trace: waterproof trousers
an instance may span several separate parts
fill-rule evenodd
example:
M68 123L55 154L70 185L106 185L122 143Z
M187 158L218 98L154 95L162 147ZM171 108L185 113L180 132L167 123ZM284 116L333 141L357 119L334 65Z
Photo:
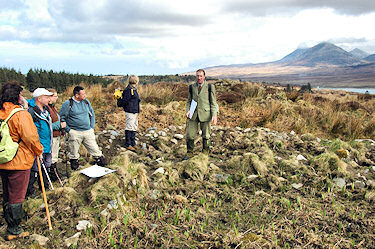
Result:
M21 223L23 215L22 203L24 200L28 184L30 174L30 170L0 170L2 180L3 194L3 216L7 224L7 234L17 235L22 232Z

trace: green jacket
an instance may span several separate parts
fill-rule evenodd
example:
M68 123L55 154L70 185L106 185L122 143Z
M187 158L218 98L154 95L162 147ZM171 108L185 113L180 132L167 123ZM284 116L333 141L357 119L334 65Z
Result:
M196 120L198 115L200 122L204 122L211 121L211 120L213 116L217 116L218 111L218 107L216 99L216 93L215 88L213 84L211 84L211 104L210 101L209 94L208 83L205 81L202 86L202 88L199 94L198 93L198 87L200 85L196 82L192 84L192 96L188 92L188 98L186 108L186 112L190 111L190 107L192 99L193 99L197 102L197 106L191 119L192 120Z

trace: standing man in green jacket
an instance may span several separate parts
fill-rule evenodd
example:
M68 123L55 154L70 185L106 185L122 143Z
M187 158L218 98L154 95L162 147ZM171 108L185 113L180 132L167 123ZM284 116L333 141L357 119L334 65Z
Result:
M194 140L197 134L198 130L198 124L202 132L203 152L208 154L210 149L210 137L211 129L210 124L212 121L215 126L217 123L218 105L217 105L215 88L214 85L210 84L205 81L205 71L202 69L198 69L196 72L196 83L189 85L189 91L187 103L186 108L186 117L188 118L187 127L186 139L187 145L187 155L188 157L192 155L194 148ZM191 110L192 103L195 104L196 101L196 108Z

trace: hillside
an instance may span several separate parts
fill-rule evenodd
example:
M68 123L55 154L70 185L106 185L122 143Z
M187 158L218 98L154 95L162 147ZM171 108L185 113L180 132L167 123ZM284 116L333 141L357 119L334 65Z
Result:
M375 62L375 54L371 54L373 55L370 55L364 58L364 60L371 62Z
M303 66L312 67L322 65L330 65L343 66L347 66L355 64L360 64L362 61L350 53L335 45L330 43L321 43L313 47L306 50L294 59L287 64L290 66Z
M365 57L369 56L369 53L366 52L357 48L354 49L349 52L356 57L360 59L364 59Z
M142 101L136 154L124 149L124 111L117 107L111 97L115 88L124 87L119 81L104 88L98 85L86 87L88 97L94 107L97 118L96 134L105 155L111 162L108 167L117 171L100 178L91 179L78 172L71 172L70 179L65 179L65 150L60 151L59 173L64 177L64 187L55 182L55 191L48 191L48 203L54 230L48 230L42 198L38 196L27 200L24 205L27 214L24 228L32 233L31 239L12 242L7 242L0 238L0 248L218 248L375 248L374 244L375 160L374 142L375 120L372 114L375 109L375 99L370 95L330 91L322 91L303 94L294 89L286 93L283 88L270 85L226 80L211 81L216 86L220 110L218 126L213 127L211 155L201 154L201 138L196 139L196 156L182 162L186 149L184 138L185 126L184 112L188 85L183 83L160 83L138 87ZM82 169L90 166L91 159L82 147L80 161ZM70 95L71 88L59 98L59 104ZM0 230L4 234L5 226L1 225Z

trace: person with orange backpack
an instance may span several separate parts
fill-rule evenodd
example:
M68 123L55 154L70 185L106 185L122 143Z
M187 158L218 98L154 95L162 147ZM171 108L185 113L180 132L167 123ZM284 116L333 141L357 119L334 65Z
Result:
M37 129L33 122L31 115L20 106L24 101L22 94L23 88L15 82L5 83L1 89L0 104L1 137L0 158L0 173L2 181L3 193L3 215L7 224L5 239L10 240L29 236L29 233L22 230L21 223L23 215L23 210L22 206L28 185L30 174L30 170L32 166L35 156L41 156L43 151L43 147L39 141ZM3 151L12 152L12 154L4 156L2 153ZM10 135L12 141L3 142L4 139L9 138Z

